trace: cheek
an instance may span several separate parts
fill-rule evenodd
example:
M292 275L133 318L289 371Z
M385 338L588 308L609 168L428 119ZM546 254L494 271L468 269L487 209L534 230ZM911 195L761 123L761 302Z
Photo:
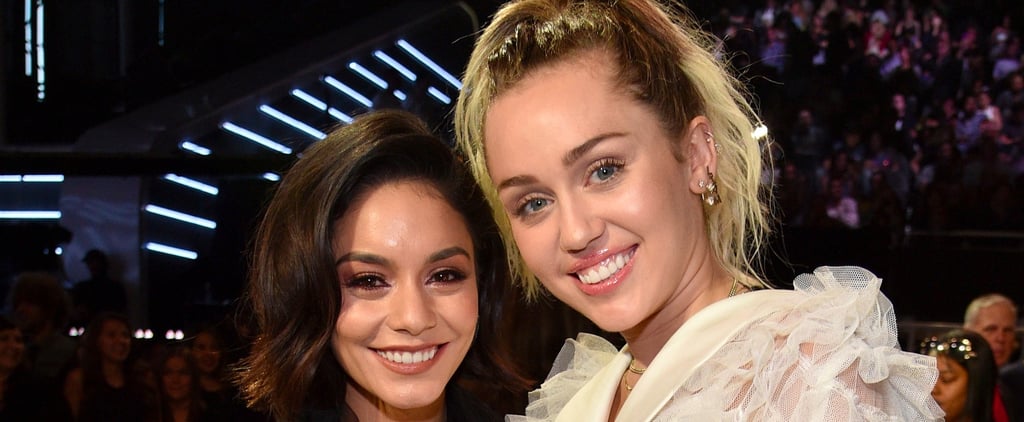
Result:
M377 329L380 325L377 321L377 306L367 306L364 302L354 306L344 306L335 322L331 338L331 348L336 358L348 372L351 358L351 354L354 349L363 347L377 335ZM346 302L354 302L350 299L346 298Z
M554 259L559 250L558 237L558 227L557 222L551 221L555 219L550 217L538 224L528 226L521 224L513 223L512 230L513 237L521 255L528 268L535 273L545 273L553 270L549 267L554 265Z
M438 312L444 314L446 319L451 322L457 331L470 334L475 333L479 319L478 292L475 282L472 286L459 294L451 297L450 303L439 303Z

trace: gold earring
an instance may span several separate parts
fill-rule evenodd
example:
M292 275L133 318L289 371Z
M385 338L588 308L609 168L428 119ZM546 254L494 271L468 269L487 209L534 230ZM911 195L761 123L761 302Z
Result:
M717 191L717 186L714 180L714 176L708 167L707 171L708 181L706 184L702 178L697 185L705 190L701 194L701 198L710 208L721 202L720 196Z

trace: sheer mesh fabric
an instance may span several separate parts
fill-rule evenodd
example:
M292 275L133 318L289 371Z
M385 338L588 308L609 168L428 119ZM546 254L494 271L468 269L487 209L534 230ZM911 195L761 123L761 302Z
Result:
M866 270L854 267L822 268L794 280L794 293L785 297L788 309L751 321L719 349L685 381L654 419L658 421L694 420L699 421L915 421L941 419L942 412L929 395L938 375L933 357L899 351L896 334L896 323L892 305L879 291L880 280ZM617 353L612 346L599 337L582 335L575 341L569 341L544 385L531 394L526 418L508 418L513 421L554 419L565 404L595 372L613 359ZM605 402L612 397L594 397L595 402Z

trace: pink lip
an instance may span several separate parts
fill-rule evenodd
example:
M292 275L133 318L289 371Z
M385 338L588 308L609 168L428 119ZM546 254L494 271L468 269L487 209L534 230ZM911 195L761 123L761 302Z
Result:
M445 351L448 343L437 345L437 351L432 359L416 363L403 364L391 361L379 355L376 350L395 351L406 351L410 352L421 351L432 346L417 346L413 347L405 346L400 346L377 349L371 349L371 353L388 369L402 375L416 375L427 371L436 363Z
M635 249L633 252L632 258L617 272L604 281L593 284L587 284L582 282L576 274L576 271L582 271L600 263L608 258L625 252L631 249L634 249L638 246L634 245L630 247L613 253L605 251L599 255L581 261L571 267L576 270L571 274L576 282L577 287L584 293L591 296L596 296L608 294L617 289L621 282L627 278L631 272L636 255Z

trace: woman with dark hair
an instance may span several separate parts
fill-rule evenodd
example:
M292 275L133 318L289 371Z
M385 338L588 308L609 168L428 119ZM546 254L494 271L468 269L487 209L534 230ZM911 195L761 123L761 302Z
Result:
M932 396L943 410L947 422L992 422L993 402L998 373L994 358L990 347L982 336L970 330L955 329L937 337L932 337L923 341L920 347L920 353L935 357L939 371L939 378L932 392Z
M100 313L94 317L86 329L83 339L84 343L80 352L81 364L70 371L65 380L64 395L76 421L138 421L143 419L147 396L146 388L131 369L129 363L131 348L130 324L124 315L115 313Z
M205 418L205 404L201 396L199 377L195 360L186 347L172 347L165 350L155 363L155 371L157 387L159 393L158 404L151 409L148 420L156 422L195 422L214 419Z
M414 115L398 111L383 111L362 116L310 148L283 178L268 207L254 239L250 284L247 294L260 328L250 356L244 360L238 383L251 406L269 409L279 420L497 420L496 416L453 382L462 376L479 379L512 392L525 387L525 382L507 362L498 346L498 328L508 276L504 250L486 201L460 161Z
M0 316L0 421L62 421L68 419L66 407L62 405L58 395L39 377L32 375L27 367L25 358L26 350L24 339L21 330L5 317Z

